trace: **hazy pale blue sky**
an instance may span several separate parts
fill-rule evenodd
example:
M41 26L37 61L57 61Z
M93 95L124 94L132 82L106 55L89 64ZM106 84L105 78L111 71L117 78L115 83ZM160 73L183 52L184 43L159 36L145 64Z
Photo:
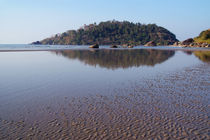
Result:
M180 41L188 38L197 36L201 31L210 28L210 13L209 15L210 0L0 0L0 44L12 44L16 43L20 44L25 43L29 43L37 40L41 40L47 37L49 37L57 33L61 33L71 29L77 29L85 24L98 23L101 21L113 20L113 19L121 21L125 20L133 22L138 22L147 24L151 23L155 23L158 25L166 28L175 34Z

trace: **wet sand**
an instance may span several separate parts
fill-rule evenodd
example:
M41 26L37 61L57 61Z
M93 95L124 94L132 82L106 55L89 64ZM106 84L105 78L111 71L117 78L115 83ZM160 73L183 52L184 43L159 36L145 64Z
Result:
M32 104L29 106L25 106L7 118L0 116L0 139L84 139L101 139L105 140L116 139L123 139L127 140L138 139L161 139L210 139L210 112L209 108L210 78L210 68L209 64L202 64L192 67L185 68L183 71L172 72L167 74L161 74L152 79L141 79L121 88L117 89L109 96L105 96L98 93L91 96L74 98L62 97L47 103L37 104Z

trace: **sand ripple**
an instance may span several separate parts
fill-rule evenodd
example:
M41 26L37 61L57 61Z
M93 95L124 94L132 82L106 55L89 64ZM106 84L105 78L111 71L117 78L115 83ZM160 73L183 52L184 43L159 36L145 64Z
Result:
M0 139L101 139L105 140L116 139L123 139L127 140L138 139L143 139L147 140L152 139L158 140L171 139L210 139L210 123L209 119L210 115L209 105L210 81L210 66L205 64L191 68L188 68L182 71L163 75L159 75L153 79L138 80L130 85L115 90L111 96L106 96L98 94L91 95L93 96L72 98L66 97L32 107L25 107L19 111L18 115L13 114L13 119L4 118L0 115Z

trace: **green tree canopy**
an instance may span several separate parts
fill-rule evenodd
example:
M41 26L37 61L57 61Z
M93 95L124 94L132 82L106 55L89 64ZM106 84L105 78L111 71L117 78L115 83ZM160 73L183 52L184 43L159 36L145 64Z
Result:
M113 21L102 22L97 25L97 24L84 25L83 27L77 30L70 30L61 34L58 34L52 37L45 39L41 41L38 41L39 44L60 45L88 45L97 43L101 45L128 45L126 44L135 45L143 45L150 41L154 41L157 45L167 45L172 44L177 41L176 36L172 33L166 29L155 24L149 24L147 25L139 23L134 23L126 21L121 22L113 20Z

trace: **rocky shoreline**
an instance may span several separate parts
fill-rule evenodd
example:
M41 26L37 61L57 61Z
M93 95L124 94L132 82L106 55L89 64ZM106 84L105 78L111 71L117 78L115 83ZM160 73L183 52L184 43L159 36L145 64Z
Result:
M188 47L198 47L201 48L199 47L206 48L210 48L210 44L206 43L198 43L194 41L195 40L191 38L184 41L180 42L175 42L172 46Z
M181 47L190 47L205 48L210 48L210 44L206 43L202 43L194 42L196 41L192 38L189 38L189 39L182 41L176 42L172 45L168 45L170 46ZM143 46L148 47L152 47L159 46L154 42L156 41L150 41ZM123 48L133 48L134 46L128 44L126 45L127 44L123 45L122 44ZM88 48L99 48L99 45L97 44L93 44L95 45L92 45ZM120 48L121 45L113 45L111 46L109 47L111 48Z

